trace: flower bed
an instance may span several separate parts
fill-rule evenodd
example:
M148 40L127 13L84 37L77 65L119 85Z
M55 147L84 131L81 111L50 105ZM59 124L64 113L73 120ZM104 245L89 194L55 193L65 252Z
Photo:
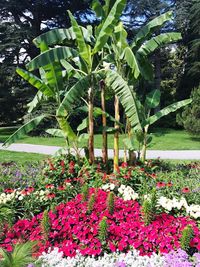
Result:
M47 250L50 246L59 247L65 256L75 256L78 249L82 255L100 255L103 251L114 252L118 250L124 253L133 247L138 250L141 255L150 255L154 252L166 253L171 251L180 247L180 240L183 230L188 224L192 226L194 233L194 237L190 243L192 248L200 249L200 232L195 222L187 217L175 217L171 215L165 214L156 215L155 220L150 224L146 226L143 221L141 209L140 205L134 200L125 201L119 197L115 197L114 202L114 210L112 215L109 211L107 201L108 194L102 190L91 189L87 201L83 201L82 195L78 194L76 198L65 204L64 203L57 206L54 211L49 211L49 221L50 225L47 239L45 239L41 222L43 217L42 213L32 218L32 220L20 220L10 229L5 229L3 235L5 235L2 246L11 250L13 244L19 241L37 240L39 243L39 254ZM101 228L101 221L106 218L106 230ZM94 199L92 206L91 201L92 195ZM105 233L101 233L103 230Z

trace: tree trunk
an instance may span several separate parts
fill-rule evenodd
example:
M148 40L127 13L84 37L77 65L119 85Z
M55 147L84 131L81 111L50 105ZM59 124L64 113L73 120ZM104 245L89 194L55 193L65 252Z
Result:
M161 55L160 50L159 48L155 53L155 89L156 89L160 91L161 87L161 63L160 59ZM155 108L154 113L158 112L160 109L160 104Z
M91 86L88 91L88 109L89 125L89 129L88 127L89 133L88 149L89 151L89 163L92 164L93 164L95 159L94 154L94 129L93 112L93 89Z
M114 142L114 170L115 172L118 168L119 162L119 123L118 125L115 121L115 125ZM119 106L119 100L117 96L115 96L115 101L114 105L115 109L115 119L116 121L120 121Z
M144 129L144 138L141 154L141 161L144 162L145 162L146 158L147 143L147 137L148 131L148 127L147 125Z
M103 128L102 135L102 155L103 163L106 164L107 164L108 158L107 141L107 136L106 127L107 123L106 118L106 114L102 114L102 124ZM106 112L105 94L105 84L103 80L100 82L101 92L101 107L103 112Z

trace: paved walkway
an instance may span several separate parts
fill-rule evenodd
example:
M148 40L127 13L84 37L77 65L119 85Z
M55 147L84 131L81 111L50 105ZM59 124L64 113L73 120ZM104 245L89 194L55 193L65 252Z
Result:
M148 150L147 153L147 158L150 159L161 157L159 158L163 159L183 159L200 160L200 150L169 150L165 151L159 150ZM13 144L8 147L9 148L2 147L2 144L0 144L0 150L4 150L22 152L36 153L48 155L51 155L58 151L62 147L54 146L35 145L29 144ZM102 155L101 150L102 149L95 149L95 156L98 156L97 157ZM109 157L112 158L113 156L113 150L109 148L108 153ZM120 150L120 157L123 157L123 150ZM83 149L80 154L84 155Z

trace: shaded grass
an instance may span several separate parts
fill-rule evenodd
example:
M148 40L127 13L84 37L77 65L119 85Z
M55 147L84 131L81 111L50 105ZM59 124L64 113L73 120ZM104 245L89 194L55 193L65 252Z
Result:
M153 139L148 149L153 150L200 150L200 136L198 137L190 136L186 131L182 130L178 130L163 128L158 128L152 130ZM52 137L37 137L25 136L17 142L19 143L36 144L41 145L60 146L64 146L65 142L62 138ZM13 132L13 127L5 127L0 129L0 142L4 142ZM94 139L95 145L94 143L95 148L102 148L102 138L101 134L96 134ZM108 138L108 148L113 148L113 135L109 133ZM119 146L123 150L123 140L125 137L124 135L120 135ZM136 147L137 149L137 142Z

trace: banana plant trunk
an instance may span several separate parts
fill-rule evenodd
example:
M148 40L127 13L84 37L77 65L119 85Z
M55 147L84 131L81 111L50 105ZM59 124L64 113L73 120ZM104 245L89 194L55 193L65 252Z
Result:
M136 154L133 150L129 150L129 165L133 166L134 164L135 166L136 160ZM133 138L132 134L133 135L131 128L130 122L129 121L127 117L126 120L127 118L127 122L128 128L127 126L129 139Z
M114 141L114 172L117 171L119 163L119 124L115 122L115 126ZM120 121L119 106L119 100L117 96L115 96L115 101L114 105L115 109L115 120L119 122Z
M141 161L144 162L145 162L146 158L147 144L147 138L148 130L148 126L149 125L145 126L144 131L144 136L142 148L141 153Z
M93 89L91 86L88 91L88 108L89 126L88 128L89 132L88 148L89 152L89 163L92 164L93 164L95 159L94 154L94 128L93 111L93 93Z
M102 124L103 128L102 135L102 155L103 163L106 164L107 164L108 158L107 140L107 136L106 127L107 123L106 118L106 113L105 115L106 110L105 93L105 84L103 80L100 82L101 92L101 107L103 112L102 117Z

